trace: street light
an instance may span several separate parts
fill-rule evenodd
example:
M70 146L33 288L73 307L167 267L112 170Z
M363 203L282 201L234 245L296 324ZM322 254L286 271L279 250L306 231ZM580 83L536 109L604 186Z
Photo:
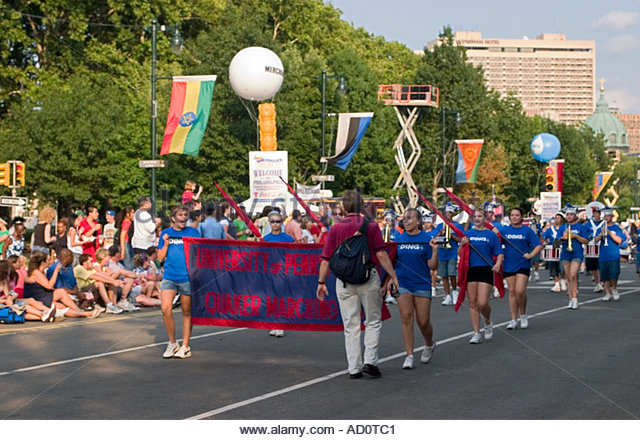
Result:
M456 110L449 110L444 107L441 108L442 128L442 134L441 138L442 148L443 163L442 168L442 186L447 189L446 182L446 117L449 115L455 115L457 126L461 121L460 113Z
M322 153L321 157L325 158L325 120L327 115L326 110L326 79L339 79L338 87L337 91L340 96L344 96L348 90L346 80L343 74L332 74L328 75L324 69L321 76L322 82L322 113L321 117L322 121L322 140L321 138ZM326 171L327 163L325 161L322 168L323 175ZM324 189L324 182L322 182L322 186Z
M178 54L182 50L183 42L179 30L178 25L171 26L159 25L157 19L153 19L151 26L145 27L145 31L151 32L152 51L151 84L151 126L150 128L152 160L156 160L157 156L156 122L157 116L156 83L158 79L171 79L171 77L157 77L156 72L157 50L156 52L157 40L157 35L158 31L174 31L173 35L170 41L171 49L174 54ZM151 195L152 207L152 217L155 218L156 214L156 169L154 166L152 169Z

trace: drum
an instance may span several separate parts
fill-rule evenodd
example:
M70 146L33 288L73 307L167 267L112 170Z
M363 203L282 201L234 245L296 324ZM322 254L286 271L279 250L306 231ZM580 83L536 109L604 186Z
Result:
M595 244L587 244L586 247L585 254L585 258L598 258L599 256L599 245Z
M550 245L548 245L543 248L542 253L542 260L545 261L560 261L560 250L559 248L555 248Z

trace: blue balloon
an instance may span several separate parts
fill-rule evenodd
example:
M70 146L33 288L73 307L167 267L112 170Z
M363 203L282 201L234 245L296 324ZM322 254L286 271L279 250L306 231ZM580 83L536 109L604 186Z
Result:
M548 162L558 157L561 149L561 145L559 139L555 136L549 133L540 133L534 137L530 145L531 152L535 160L542 162Z

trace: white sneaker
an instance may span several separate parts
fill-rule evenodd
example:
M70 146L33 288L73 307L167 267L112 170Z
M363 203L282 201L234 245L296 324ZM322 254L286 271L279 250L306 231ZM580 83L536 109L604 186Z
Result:
M71 308L67 307L65 308L56 310L55 314L55 318L57 319L64 318L65 315L69 310Z
M566 280L562 279L560 280L561 290L563 291L567 291L567 284Z
M179 349L179 344L176 342L173 343L169 342L164 353L163 354L163 358L167 359L172 357L176 354Z
M434 298L436 297L436 288L434 287L432 287L431 291L433 299Z
M614 301L618 301L620 298L620 297L619 293L617 289L613 289L612 291L613 295L613 299Z
M115 305L112 303L111 303L107 305L106 313L109 314L118 314L123 313L123 310L119 308Z
M55 308L55 304L52 304L51 308L48 309L42 312L42 316L41 318L42 322L53 322L55 319L55 313L56 309Z
M479 344L483 342L483 338L482 334L478 332L474 332L469 342L471 344Z
M506 327L507 330L513 330L517 328L517 321L515 320L510 320Z
M521 315L520 318L520 328L523 329L527 329L529 325L528 324L528 319L527 315Z
M284 337L284 331L282 330L275 330L275 335L277 338L281 338Z
M412 355L407 355L403 363L402 368L405 369L413 369L414 367L414 356Z
M444 306L448 306L453 305L452 295L445 295L444 300L443 298L442 305Z
M578 309L578 300L579 299L575 298L572 300L572 304L571 309Z
M137 308L130 303L125 299L122 299L115 305L119 308L124 311L128 312L132 312L136 310Z
M425 348L422 353L421 358L421 363L428 363L432 358L434 350L435 350L436 342L434 341L432 346L425 346Z
M397 299L390 295L388 295L385 300L386 304L397 304Z
M553 292L560 292L561 290L560 284L559 283L555 283L553 287L550 290Z
M493 324L491 323L487 324L489 325L485 324L484 329L484 339L488 341L492 339L493 335Z
M570 299L567 307L568 309L572 309L573 307L573 301L574 300Z
M593 291L595 292L593 293L598 293L604 291L604 287L603 287L602 283L598 283L600 284L596 284Z
M275 338L277 330L271 330L269 333L270 336L274 336Z
M602 301L607 302L611 300L611 295L610 293L606 293L602 299Z
M180 346L176 353L175 352L174 357L183 359L186 358L191 357L191 348L183 345L181 346Z
M539 281L539 273L540 272L536 271L534 273L534 281Z
M458 299L459 293L458 289L454 289L452 293L452 304L454 305L456 304Z
M494 285L492 292L493 292L493 296L496 298L498 298L500 295L499 291Z

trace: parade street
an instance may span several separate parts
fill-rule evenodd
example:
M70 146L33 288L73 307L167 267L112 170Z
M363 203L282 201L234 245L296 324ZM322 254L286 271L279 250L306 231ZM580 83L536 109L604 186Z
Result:
M437 346L430 364L417 363L414 370L401 370L404 355L397 306L390 305L392 318L384 323L379 350L382 379L348 379L342 332L286 332L284 338L270 337L268 330L196 326L191 344L193 355L190 359L162 359L167 340L159 309L154 308L91 320L71 319L47 325L36 323L0 327L0 383L4 392L0 407L0 419L311 419L315 420L348 419L356 420L435 419L570 419L637 419L640 415L640 356L637 325L640 312L639 280L632 264L622 263L618 302L603 302L600 294L593 293L591 275L580 274L579 310L568 310L566 293L552 293L546 270L540 270L541 281L529 283L528 296L529 329L505 330L509 318L507 299L491 299L492 314L496 330L492 341L473 346L468 343L471 331L466 303L456 314L452 307L441 306L441 290L430 308ZM416 346L422 348L423 343L416 331ZM177 324L182 321L175 310Z

